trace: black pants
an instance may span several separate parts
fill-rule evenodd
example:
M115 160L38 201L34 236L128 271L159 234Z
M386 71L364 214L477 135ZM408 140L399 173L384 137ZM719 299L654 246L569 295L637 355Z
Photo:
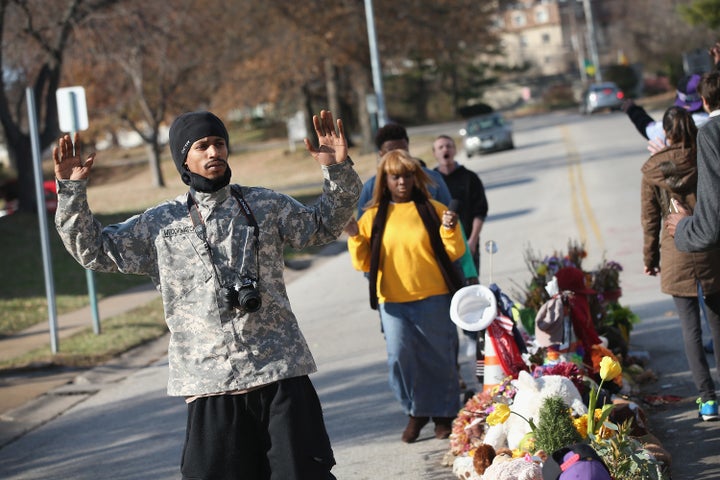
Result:
M335 480L330 471L335 462L325 427L319 400L312 384L306 375L277 382L242 395L223 395L199 398L188 405L186 439L181 461L182 479L187 480Z
M685 353L694 382L703 401L716 400L715 385L711 374L702 342L702 331L700 317L699 299L695 297L682 297L672 296L681 322ZM713 341L716 346L720 345L720 292L704 297L706 308L706 316ZM720 348L716 347L715 352L716 369L720 367Z

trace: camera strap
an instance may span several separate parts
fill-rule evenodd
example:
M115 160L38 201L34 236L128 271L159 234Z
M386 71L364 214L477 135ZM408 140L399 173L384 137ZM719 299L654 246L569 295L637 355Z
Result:
M244 198L240 187L233 184L230 188L232 194L240 206L241 211L246 218L248 222L248 224L254 228L254 235L257 241L259 238L259 227L253 213L248 204Z
M206 245L209 248L204 224L197 205L190 192L188 192L187 201L187 206L192 223L196 234ZM230 190L233 196L239 204L241 213L245 216L249 226L253 227L255 239L259 241L259 227L252 211L243 196L241 190L233 185Z
M196 202L191 193L188 191L187 200L187 206L190 218L193 224L194 230L198 238L202 240L210 258L213 268L218 279L220 278L207 237L205 225ZM243 196L239 186L232 185L230 188L232 195L239 204L241 213L245 216L249 226L253 227L253 233L256 240L255 256L256 268L258 269L257 273L259 276L259 260L258 256L259 242L259 227L252 211Z

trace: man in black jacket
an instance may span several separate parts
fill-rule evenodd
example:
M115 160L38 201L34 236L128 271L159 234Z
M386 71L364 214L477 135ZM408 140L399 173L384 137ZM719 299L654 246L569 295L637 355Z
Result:
M479 255L480 251L479 242L480 235L488 210L488 203L482 182L476 173L467 169L455 161L456 149L454 140L446 135L440 135L433 143L433 154L438 163L434 170L440 173L448 188L453 199L459 201L459 207L458 214L467 238L467 243L473 257L474 263L479 268Z

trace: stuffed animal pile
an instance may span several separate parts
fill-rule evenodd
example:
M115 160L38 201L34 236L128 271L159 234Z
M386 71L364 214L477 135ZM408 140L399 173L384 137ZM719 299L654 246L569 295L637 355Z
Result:
M491 446L496 450L506 447L512 450L517 449L523 437L532 430L527 420L533 419L537 421L543 400L551 396L560 396L577 416L587 413L587 408L577 388L568 378L557 375L547 375L535 378L525 371L519 373L515 385L517 390L510 410L514 413L502 424L489 427L482 442Z

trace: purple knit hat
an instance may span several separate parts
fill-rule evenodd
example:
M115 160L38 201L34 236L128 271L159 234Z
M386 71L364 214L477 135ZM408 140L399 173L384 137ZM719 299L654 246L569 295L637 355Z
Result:
M701 96L697 91L701 78L700 74L693 74L684 77L679 81L676 93L676 99L674 105L685 109L691 112L702 110L703 106Z

